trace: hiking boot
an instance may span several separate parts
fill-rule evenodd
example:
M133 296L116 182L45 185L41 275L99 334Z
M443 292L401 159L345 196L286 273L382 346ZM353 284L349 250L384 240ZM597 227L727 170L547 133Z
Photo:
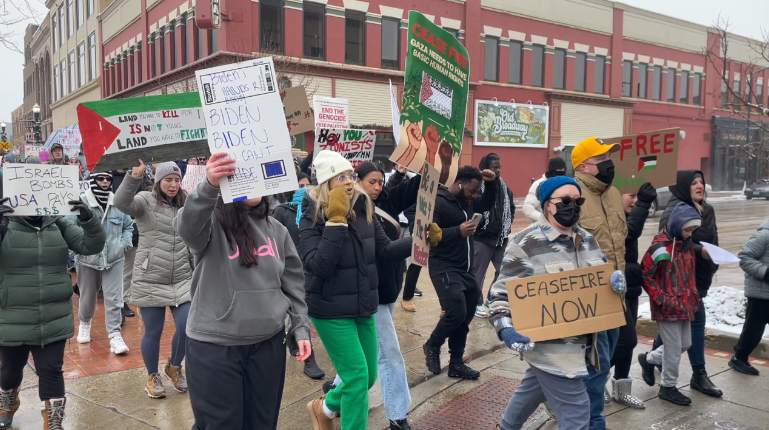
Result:
M333 419L328 417L323 410L323 405L324 397L310 401L306 407L311 420L313 430L335 430Z
M45 401L45 408L41 411L44 421L44 430L64 430L63 423L65 415L66 398L54 398Z
M416 312L416 308L414 302L410 300L408 301L404 300L401 304L403 309L408 312Z
M645 409L644 401L632 395L631 391L632 389L632 379L628 378L616 380L617 379L612 378L612 389L613 393L612 400L623 405L638 409Z
M705 369L704 366L697 366L697 368L693 368L693 373L690 382L690 387L704 394L713 397L719 398L723 396L723 392L715 386L709 378Z
M429 371L436 375L441 373L440 356L440 349L431 347L426 343L423 346L423 351L426 357L426 366Z
M480 305L476 307L475 317L480 318L488 318L489 316L489 310L484 305Z
M469 380L477 380L480 376L480 372L473 369L468 366L463 362L461 363L451 364L449 365L448 376L452 378L457 378Z
M680 406L689 406L692 402L690 398L683 394L675 387L661 387L659 393L659 398Z
M4 390L0 389L0 429L7 429L11 427L14 415L20 406L20 399L18 395L19 391L19 387L15 388L16 389Z
M91 329L91 322L86 323L84 322L80 322L77 339L78 343L82 344L91 343L91 337L90 333Z
M748 362L737 359L734 355L728 363L729 367L738 372L748 375L755 376L759 376L759 371Z
M164 369L164 373L171 379L174 387L177 392L182 393L187 392L188 388L186 379L183 371L182 366L174 366L169 363L167 363Z
M110 351L117 355L123 355L129 353L129 348L125 343L120 333L116 333L111 335L110 336Z
M144 389L147 394L150 398L157 399L164 398L166 395L166 391L162 383L161 378L159 373L149 374Z
M413 429L410 425L407 418L403 418L405 419L393 421L389 421L390 425L390 430L413 430Z
M323 383L322 388L324 395L333 390L336 386L335 382L334 384L335 378L331 378Z
M417 288L415 288L414 295L414 296L421 297L423 296L423 292Z
M316 362L314 352L304 361L304 371L305 375L312 379L319 380L325 378L325 372L320 368Z
M123 317L133 317L135 316L135 312L129 307L128 303L124 303L124 305L121 311Z
M655 374L654 372L655 366L647 361L647 353L639 354L638 359L639 364L642 370L642 376L645 383L650 386L654 386L655 382Z

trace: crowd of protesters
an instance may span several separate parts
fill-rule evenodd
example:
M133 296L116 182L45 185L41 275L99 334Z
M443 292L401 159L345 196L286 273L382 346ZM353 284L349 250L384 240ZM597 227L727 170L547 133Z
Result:
M343 430L366 429L369 423L369 390L378 379L391 430L411 430L407 415L412 405L405 364L394 323L396 304L403 288L402 309L414 313L421 266L406 262L411 253L416 198L422 176L397 165L390 173L379 163L365 162L354 168L341 154L325 150L294 159L299 190L226 204L222 199L218 181L234 173L234 161L223 153L148 166L139 160L136 167L108 172L89 172L80 156L69 160L60 144L53 144L47 164L76 164L88 186L67 217L15 217L7 198L0 200L0 286L3 292L0 316L0 429L9 428L20 405L19 391L28 355L34 357L45 428L61 428L66 402L62 369L66 340L76 335L77 343L89 343L99 290L102 294L111 353L129 354L120 329L137 307L144 325L140 351L147 371L143 389L151 399L166 397L160 366L160 342L168 309L175 323L171 356L161 370L176 391L189 394L197 429L276 429L286 372L286 352L304 364L304 373L313 380L327 377L315 359L310 330L315 329L337 373L323 384L323 395L306 404L313 430L333 430L339 418ZM659 332L652 351L638 355L643 381L653 387L661 370L659 397L677 405L691 405L691 399L676 388L682 354L687 352L692 369L690 387L715 398L723 394L707 376L705 357L705 298L717 268L702 243L718 244L715 210L706 201L704 174L695 170L680 171L650 248L640 251L638 242L657 194L650 182L624 195L613 186L614 165L610 155L620 148L592 137L577 144L570 155L574 176L569 178L564 158L552 158L544 175L533 182L521 209L532 225L513 232L516 209L512 192L501 176L503 159L493 152L483 156L478 167L460 166L452 183L439 186L432 223L426 229L430 246L428 273L443 312L423 348L427 371L442 373L441 348L448 341L448 377L475 380L481 375L463 361L472 318L487 318L501 340L530 365L499 421L501 430L520 429L541 403L562 429L605 429L604 407L612 401L641 410L645 403L634 394L630 370L636 346L639 298L646 290ZM625 305L625 324L619 328L534 343L514 327L506 286L507 281L607 264L612 266L611 287ZM739 254L748 299L746 322L729 365L738 372L758 375L747 359L760 340L769 315L769 220L761 225ZM195 165L206 165L206 178L190 191L181 188L186 169ZM67 272L76 272L79 328L75 331L72 304L73 284ZM489 267L495 268L490 290L483 292ZM41 163L38 157L28 156L26 163Z

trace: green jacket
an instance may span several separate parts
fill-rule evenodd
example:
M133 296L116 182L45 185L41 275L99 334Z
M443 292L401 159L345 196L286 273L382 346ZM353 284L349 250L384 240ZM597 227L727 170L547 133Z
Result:
M74 335L73 310L71 300L73 292L71 280L67 272L68 248L80 255L100 254L105 244L105 236L99 218L93 217L80 227L62 217L44 217L40 228L33 227L22 217L9 217L8 230L0 244L0 346L43 345L70 338Z

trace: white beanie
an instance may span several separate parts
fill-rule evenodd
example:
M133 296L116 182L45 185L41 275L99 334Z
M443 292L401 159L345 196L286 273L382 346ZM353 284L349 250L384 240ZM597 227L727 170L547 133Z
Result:
M334 177L343 173L344 172L353 170L352 164L340 154L329 150L323 150L313 159L313 165L316 170L316 177L319 185L324 183L330 180Z

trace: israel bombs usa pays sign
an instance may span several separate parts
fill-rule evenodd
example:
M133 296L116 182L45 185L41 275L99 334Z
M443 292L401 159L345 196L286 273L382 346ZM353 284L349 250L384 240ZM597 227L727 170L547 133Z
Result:
M6 204L13 208L15 212L5 215L10 216L37 216L70 215L72 206L67 202L79 199L79 170L78 166L60 165L41 165L8 163L3 166L3 187L4 197L10 198Z

